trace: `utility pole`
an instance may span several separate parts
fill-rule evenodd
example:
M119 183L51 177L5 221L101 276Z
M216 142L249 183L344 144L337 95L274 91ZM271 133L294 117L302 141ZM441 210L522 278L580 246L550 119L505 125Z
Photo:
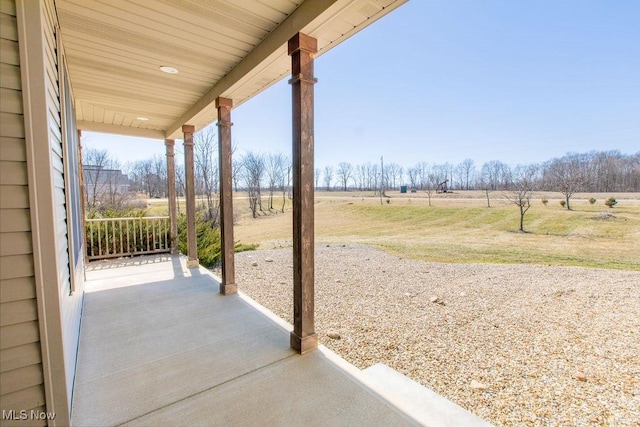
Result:
M381 179L380 198L381 206L383 203L383 197L385 197L385 187L384 176L385 178L384 171L384 165L383 156L381 156Z

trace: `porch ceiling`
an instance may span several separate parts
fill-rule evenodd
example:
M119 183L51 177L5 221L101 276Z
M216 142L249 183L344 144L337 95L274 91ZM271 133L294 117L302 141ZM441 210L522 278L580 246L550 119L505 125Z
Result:
M213 101L220 96L233 99L236 107L291 73L286 43L296 32L304 32L318 39L319 56L408 0L238 0L231 1L217 0L57 0L56 4L74 97L79 129L85 130L157 138L181 138L181 125L192 124L198 130L218 119ZM160 71L160 66L170 66L179 70L178 74L166 74Z

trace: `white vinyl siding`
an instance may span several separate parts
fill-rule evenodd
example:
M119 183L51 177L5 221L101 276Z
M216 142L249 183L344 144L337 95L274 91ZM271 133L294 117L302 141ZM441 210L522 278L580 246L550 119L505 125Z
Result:
M31 229L23 111L16 15L14 0L0 0L0 124L0 338L0 382L2 409L34 409L43 408L45 401L43 373L40 344Z

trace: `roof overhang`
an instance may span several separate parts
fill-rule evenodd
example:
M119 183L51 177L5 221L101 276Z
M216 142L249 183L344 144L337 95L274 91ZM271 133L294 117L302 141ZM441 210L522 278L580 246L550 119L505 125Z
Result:
M180 139L182 124L191 124L198 130L217 120L214 102L219 97L229 98L238 106L290 74L290 61L285 44L297 33L302 32L318 39L318 56L324 53L401 5L408 0L273 0L266 3L255 0L237 0L230 2L219 0L112 0L105 2L94 0L56 0L64 49L74 96L78 127L83 130L162 139ZM160 71L161 65L178 69L178 74L166 74Z

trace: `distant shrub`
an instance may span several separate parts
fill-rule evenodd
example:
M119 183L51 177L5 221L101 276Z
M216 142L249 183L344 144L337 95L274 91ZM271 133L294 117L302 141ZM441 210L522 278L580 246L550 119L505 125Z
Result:
M147 214L145 209L141 209L135 206L121 207L117 207L111 206L109 207L95 208L87 210L86 215L87 219L116 218L129 218L133 217L138 218L143 217Z
M548 199L544 198L542 198L541 201L545 206L548 204Z
M615 198L611 197L605 201L604 204L610 208L612 208L617 204L617 200Z
M566 205L566 201L564 200L560 200L560 202L559 202L562 207L564 208Z
M595 198L591 197L589 200L589 202L592 206L593 205L595 204L597 200Z

